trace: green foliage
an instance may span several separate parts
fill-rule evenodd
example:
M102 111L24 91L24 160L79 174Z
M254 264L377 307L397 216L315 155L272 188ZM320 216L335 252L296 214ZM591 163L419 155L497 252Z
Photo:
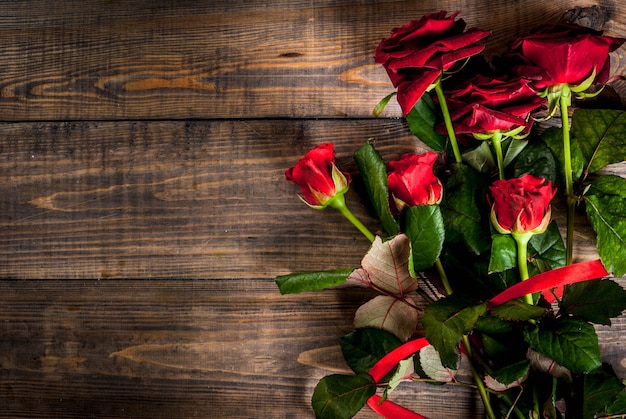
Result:
M518 299L517 300L513 300L494 308L490 311L492 315L504 320L515 321L521 321L536 320L543 316L546 312L546 309L538 306L528 304Z
M377 216L381 223L382 227L388 235L394 235L398 233L398 226L396 221L390 211L389 203L388 179L385 165L379 153L370 143L366 143L356 151L354 157L360 172L364 185Z
M481 174L488 174L497 169L496 159L488 141L482 141L479 146L471 150L464 152L462 156L463 162L465 163L474 170Z
M416 271L424 270L431 267L439 257L443 246L445 235L445 229L440 209L438 205L419 205L405 209L403 215L403 227L404 232L410 239L413 252L413 264Z
M520 177L524 174L529 173L550 180L553 184L557 184L560 174L557 165L556 159L548 147L544 142L537 141L533 141L520 153L514 164L514 168L513 177ZM554 134L561 133L558 129Z
M563 317L553 322L541 322L535 327L525 331L525 339L531 348L555 361L559 364L573 372L590 372L597 368L601 365L601 357L598 344L598 339L593 325L578 319Z
M420 99L409 113L406 118L410 131L425 144L434 150L440 152L445 150L446 138L435 131L435 127L439 113L430 93L425 93Z
M544 233L535 235L529 240L529 258L532 259L532 265L535 269L530 272L530 276L543 272L565 266L566 262L566 252L564 243L556 222L552 221L549 225L548 228Z
M581 151L580 155L574 156L573 165L584 167L586 172L594 173L609 164L626 160L626 143L624 139L626 135L626 112L617 110L597 109L576 109L572 117L571 135L572 141L576 143ZM578 162L576 158L582 157L582 161Z
M597 324L610 325L611 323L610 319L619 315L626 309L626 291L620 285L613 281L608 279L604 280L587 281L573 284L567 287L560 304L560 308L567 313L575 315L583 319Z
M376 386L371 376L364 373L356 375L348 375L334 374L322 378L315 388L312 398L312 406L317 418L322 419L347 419L351 418L364 406L367 401L375 392Z
M563 145L563 135L561 129L554 127L552 127L545 130L541 136L541 140L549 149L556 160L559 168L563 168L565 160ZM572 169L573 177L576 181L582 175L585 160L580 149L579 142L572 140L571 145ZM559 172L560 177L562 172Z
M373 116L378 117L383 112L391 98L395 96L397 92L392 92L383 98L377 105L372 112Z
M498 391L502 391L511 385L523 381L528 374L530 369L530 364L528 360L522 360L520 361L506 366L495 371L489 375L490 380L488 382L489 387Z
M624 414L626 411L626 390L622 390L617 396L614 403L610 404L606 409L606 415L613 415Z
M352 370L356 373L366 373L373 367L375 363L402 343L395 335L386 331L374 328L359 328L340 338L340 344L344 358Z
M276 277L275 281L282 295L287 294L297 293L310 290L319 290L343 284L354 269L340 269L336 270L313 272L301 272L284 275Z
M528 145L528 141L524 139L524 140L515 139L511 138L507 138L502 142L503 154L503 163L505 168L510 165Z
M479 254L489 249L489 236L485 227L486 223L482 216L487 208L485 197L487 189L487 185L483 177L473 169L465 165L453 164L451 168L451 173L445 183L445 191L441 207L442 215L445 222L445 236L447 242L464 244L472 253Z
M624 393L624 386L612 371L607 371L601 370L593 374L588 374L583 377L583 392L584 396L583 401L583 418L592 418L598 413L605 414L611 406L616 407L616 403L619 396ZM614 413L624 413L626 410L620 409Z
M439 353L443 367L456 369L458 361L458 346L462 336L470 332L474 327L478 319L486 310L486 304L475 305L474 302L458 296L454 294L430 304L426 308L422 320L425 330L426 337Z
M503 272L517 266L517 244L511 235L501 234L494 234L492 238L491 255L489 265L489 273L498 272Z
M626 223L626 179L616 176L608 175L599 177L592 182L591 186L585 195L586 211L591 224L597 235L597 246L599 254L606 269L615 276L623 276L626 272Z

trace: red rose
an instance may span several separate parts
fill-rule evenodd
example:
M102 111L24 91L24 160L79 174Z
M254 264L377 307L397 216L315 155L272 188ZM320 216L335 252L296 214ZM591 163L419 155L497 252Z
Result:
M438 157L436 153L432 152L427 152L423 154L404 154L400 160L389 162L388 167L388 186L391 197L391 206L399 212L406 206L425 205L430 205L440 203L442 196L442 185L438 178L433 174L433 166Z
M445 92L448 97L447 101L456 134L470 134L475 133L488 134L496 131L507 132L523 127L522 132L528 132L532 125L532 121L529 117L530 113L541 106L542 100L526 79L520 78L509 80L503 80L481 76L477 76L460 89Z
M423 16L420 20L411 22L400 28L393 29L391 37L382 40L376 50L375 61L382 64L385 68L393 84L397 89L397 98L405 116L407 115L426 90L436 81L443 71L453 66L456 62L464 60L483 51L484 47L475 43L489 36L490 32L473 28L463 33L466 24L462 19L454 20L458 12L446 17L447 11L442 11L437 13Z
M519 178L495 181L490 188L493 201L491 213L491 220L495 228L501 233L525 233L529 232L538 233L544 232L550 221L551 214L550 203L556 192L550 181L529 174L525 174Z
M533 80L537 89L544 89L553 85L560 84L579 85L592 75L594 69L596 73L595 83L604 83L608 80L610 69L610 62L609 53L620 47L625 40L601 35L601 32L571 24L541 25L533 31L531 35L515 39L510 45L511 53L508 58L514 60L513 71L520 75Z
M296 183L299 187L307 203L312 206L319 209L326 207L336 195L343 195L348 190L350 179L349 174L341 172L335 165L335 158L334 145L331 143L323 143L309 151L304 157L300 159L296 165L285 172L287 180Z

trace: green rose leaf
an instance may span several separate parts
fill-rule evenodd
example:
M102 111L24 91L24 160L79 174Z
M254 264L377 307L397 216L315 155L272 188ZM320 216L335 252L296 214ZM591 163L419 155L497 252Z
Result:
M356 373L366 373L385 355L403 343L393 334L380 329L370 328L359 328L340 338L340 344L344 358L352 370Z
M584 393L583 402L583 418L593 418L598 413L606 414L607 406L616 406L619 396L624 393L624 386L618 378L610 371L601 371L600 373L584 375L583 389ZM614 413L625 413L625 410L621 410Z
M327 376L321 379L315 388L312 397L312 406L317 418L322 419L348 419L353 417L365 404L369 398L375 393L376 385L373 381L372 377L364 373L352 376L348 375L335 374Z
M397 92L392 92L386 96L377 104L372 113L374 117L378 117L383 112L391 98L395 96Z
M287 294L297 293L310 290L320 290L326 288L343 284L355 269L339 269L335 270L312 272L301 272L284 275L276 277L275 281L282 295Z
M485 381L488 387L496 391L504 391L510 388L521 385L528 375L530 368L530 362L527 360L523 360L504 367L485 377Z
M550 127L540 136L543 142L550 150L558 162L560 168L564 167L564 161L563 138L561 128ZM583 168L585 159L577 141L571 141L571 158L573 178L576 180L580 177L583 172ZM559 173L563 172L559 169Z
M425 93L416 104L409 113L406 118L410 131L420 140L429 147L436 151L440 152L444 151L446 143L446 138L435 131L435 126L437 122L438 114L437 108L430 94Z
M517 266L517 244L511 235L499 234L494 234L492 238L491 256L489 266L489 273L502 272Z
M626 391L622 390L617 396L614 403L607 407L606 414L610 415L623 414L626 412Z
M504 320L517 321L527 321L533 319L538 319L544 315L547 309L537 306L528 304L520 300L513 300L496 307L491 310L492 315Z
M506 138L502 143L504 157L503 161L504 167L507 167L529 144L527 140L523 139L523 140L511 138Z
M458 361L458 345L463 335L469 333L473 328L480 316L486 312L486 303L475 305L462 297L453 294L447 297L430 304L426 307L422 320L425 329L425 333L428 340L435 348L439 354L441 359L442 365L447 368L456 369Z
M465 163L478 172L482 174L487 174L497 168L497 164L490 146L487 141L482 141L479 146L469 151L463 153L462 158L464 163Z
M541 323L537 327L524 332L526 342L536 351L548 357L564 367L575 373L586 373L592 371L600 366L602 362L596 333L593 325L578 319L564 317L547 324Z
M544 233L533 235L529 241L530 247L529 252L529 256L532 261L533 268L530 272L530 276L553 269L560 267L565 266L566 262L566 253L564 243L556 222L552 221L549 225L548 228Z
M606 325L611 325L611 318L619 316L626 308L626 291L620 285L613 281L608 279L602 280L586 281L573 284L567 287L560 304L561 309L569 313L591 322Z
M402 299L390 296L383 295L379 295L361 306L355 313L354 324L356 328L371 327L382 329L392 333L406 343L415 331L418 323L418 314L415 308L415 303L413 299L409 297Z
M626 272L626 225L626 179L612 175L605 175L595 179L585 195L586 211L592 226L597 235L597 248L605 268L615 276L623 276Z
M388 184L386 168L381 156L371 143L367 143L356 151L354 157L360 172L365 187L376 214L381 223L382 227L387 234L395 236L398 232L398 225L389 208L389 199Z
M527 173L550 180L555 185L559 175L555 158L546 144L541 142L531 142L520 154L516 160L514 166L514 177L520 177Z
M577 143L584 160L580 163L572 163L577 166L582 165L588 172L593 173L610 164L626 160L626 144L623 140L626 136L626 112L617 110L597 109L576 109L572 117L572 124L571 129L572 143Z
M424 270L432 266L439 257L442 250L445 236L445 229L441 212L438 205L419 205L406 208L403 213L404 233L410 238L413 255L413 266L415 271L419 271Z
M489 237L483 225L483 221L481 217L481 204L486 207L485 198L487 185L483 177L471 168L465 165L453 164L451 168L451 175L447 180L444 188L445 192L441 206L442 215L445 222L445 231L446 241L453 243L463 243L473 254L479 254L489 248Z
M500 318L489 315L481 316L475 326L476 331L484 334L495 335L505 335L509 334L513 332L513 324Z

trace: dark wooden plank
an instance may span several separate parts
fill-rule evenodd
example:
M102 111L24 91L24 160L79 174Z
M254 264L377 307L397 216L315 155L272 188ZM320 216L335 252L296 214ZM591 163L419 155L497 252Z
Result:
M362 290L341 290L281 296L271 280L218 280L212 281L0 281L0 417L160 417L297 418L313 417L308 402L318 378L331 373L349 373L337 345L337 338L351 330L351 319L357 307L372 295ZM422 384L402 384L392 398L432 418L479 418L479 402L472 390L457 386L442 387ZM615 366L620 377L626 377L626 362L621 337L626 333L626 318L620 317L611 328L598 328L606 360ZM375 418L365 410L361 418Z
M4 124L0 132L0 213L0 278L245 278L274 275L300 269L314 269L334 265L340 267L357 265L369 243L334 211L319 212L309 208L296 198L297 187L285 181L284 171L298 160L310 147L324 141L336 141L339 162L345 170L355 172L352 153L369 138L374 138L386 158L397 157L403 152L420 148L400 120L343 120L301 121L82 122L78 123ZM374 229L376 224L355 193L349 196L354 211ZM347 251L331 254L326 251L329 241Z
M380 39L389 35L391 29L439 9L460 10L469 26L478 26L494 31L487 48L489 54L498 53L508 39L529 30L535 24L557 20L569 9L590 4L586 1L498 0L488 2L473 0L426 2L381 0L376 2L329 0L313 2L301 0L261 1L251 2L240 0L158 2L142 0L116 2L67 0L54 2L14 1L1 3L0 10L0 117L3 121L45 120L286 117L368 117L378 101L393 90L382 68L373 63L374 50ZM608 13L607 34L626 34L626 7L623 2L599 1ZM615 73L624 73L623 47L614 56ZM386 114L399 115L399 108L393 102Z

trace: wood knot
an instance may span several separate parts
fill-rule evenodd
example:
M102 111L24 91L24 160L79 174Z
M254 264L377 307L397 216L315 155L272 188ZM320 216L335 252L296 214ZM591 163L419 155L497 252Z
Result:
M295 58L303 56L304 54L297 52L288 52L286 53L281 53L279 56L279 57L284 58Z
M603 30L605 24L609 18L609 13L606 7L596 5L589 7L577 7L567 10L562 16L560 21L564 23L575 24L595 30L599 31Z

